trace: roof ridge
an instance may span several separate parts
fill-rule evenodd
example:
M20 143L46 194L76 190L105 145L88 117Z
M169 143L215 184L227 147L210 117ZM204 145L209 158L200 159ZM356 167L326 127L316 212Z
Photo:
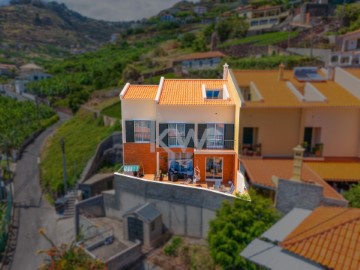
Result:
M312 238L321 234L327 233L332 230L339 228L340 226L344 226L346 224L351 223L357 220L359 220L360 222L360 215L356 217L349 219L327 229L320 232L317 232L306 237L296 240L292 240L302 234L312 230L320 225L325 223L331 220L332 219L352 210L354 210L351 208L347 208L346 210L330 218L325 221L315 225L308 229L292 237L291 239L280 242L282 247L293 245L299 242Z
M188 78L190 79L186 78L164 78L165 80L170 81L170 80L175 81L223 81L227 82L229 80L219 79L196 79Z

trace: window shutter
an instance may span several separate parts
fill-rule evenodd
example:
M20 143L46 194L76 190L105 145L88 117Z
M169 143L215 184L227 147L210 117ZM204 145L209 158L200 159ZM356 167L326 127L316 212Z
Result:
M151 143L155 143L156 141L156 123L155 121L151 121L150 124L150 141Z
M185 141L189 136L190 138L190 139L187 146L186 147L190 148L194 148L194 138L193 138L195 130L195 125L193 124L185 124ZM192 134L191 138L190 135L190 134Z
M233 149L234 147L234 124L225 124L224 135L224 149Z
M129 142L134 142L134 121L125 121L126 131L126 140L127 144Z
M162 137L162 143L164 145L168 146L168 133L166 132L166 134L163 138L162 135L162 133L166 131L168 128L168 124L159 124L159 139ZM159 146L161 147L160 143Z
M205 149L206 147L206 141L205 139L202 143L201 139L203 138L204 135L204 139L206 138L206 134L207 124L198 124L198 148ZM200 144L203 143L202 145Z

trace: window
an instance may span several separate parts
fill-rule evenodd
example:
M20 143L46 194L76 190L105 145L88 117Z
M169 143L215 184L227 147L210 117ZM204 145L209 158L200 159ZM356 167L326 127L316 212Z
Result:
M333 63L337 63L338 61L339 60L337 55L335 55L331 57L331 62Z
M340 62L342 63L340 64L346 64L350 62L350 57L346 56L344 56L342 57Z
M222 179L223 177L223 158L219 157L210 157L206 158L206 180L211 180Z
M134 121L134 141L137 142L150 142L151 130L150 125L150 121L145 121L141 120L139 121Z
M169 146L183 146L185 141L185 124L169 124L168 127L168 138Z
M208 89L210 90L206 90L206 98L209 99L222 99L222 89Z
M360 49L360 38L358 39L357 40L357 47L356 45L357 49Z
M244 127L243 130L243 144L244 146L247 145L251 146L257 144L258 142L258 128L248 127Z
M203 63L200 59L199 64L201 68L203 64Z
M206 148L223 148L224 146L224 124L207 124L207 141Z

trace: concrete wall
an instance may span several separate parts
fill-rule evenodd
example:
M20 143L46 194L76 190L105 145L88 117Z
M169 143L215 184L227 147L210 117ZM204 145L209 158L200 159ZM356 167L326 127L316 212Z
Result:
M297 48L291 47L293 48L287 48L287 51L300 55L305 56L310 56L312 52L312 54L313 56L320 59L320 60L324 62L325 65L328 65L330 61L331 51L330 49L312 49L312 50L308 48Z
M294 207L305 209L312 210L321 205L322 198L323 194L323 187L315 185L302 182L298 182L280 179L279 178L278 186L276 194L275 205L277 209L284 213L289 213Z
M83 171L79 181L79 183L82 183L93 175L98 169L105 157L104 154L106 151L112 148L116 145L121 148L117 151L119 155L118 159L119 158L122 162L122 136L121 132L116 132L101 142L98 146L96 150L95 154L88 162L84 170Z
M137 242L132 246L120 253L110 258L106 261L107 266L109 270L118 270L123 269L127 266L131 265L131 264L136 262L141 258L142 254L141 246L141 242Z
M358 156L360 126L359 109L355 108L334 108L312 109L304 109L304 127L321 127L321 141L324 145L323 156L334 157L354 157Z
M293 148L299 144L299 138L301 115L301 109L255 109L245 108L241 110L240 117L240 145L242 145L243 135L243 127L253 127L258 128L258 143L261 143L262 147L262 156L293 156Z
M104 194L104 203L106 215L111 217L120 218L129 210L151 201L161 214L164 226L175 234L185 236L203 238L207 237L209 226L209 221L215 217L215 212L221 205L223 201L232 201L234 196L219 192L182 185L177 185L154 181L144 180L125 175L115 174L114 184L115 190L114 194L109 193Z

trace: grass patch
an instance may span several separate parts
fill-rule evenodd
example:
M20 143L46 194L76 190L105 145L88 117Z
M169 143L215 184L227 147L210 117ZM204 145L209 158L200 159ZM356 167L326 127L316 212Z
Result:
M241 58L242 59L236 58L231 58L227 59L227 63L234 69L277 69L281 63L285 63L286 69L291 69L297 66L310 66L317 65L318 61L314 58L299 56L285 56L275 55L273 56L266 56L257 58L253 57Z
M121 103L119 102L116 103L102 110L101 113L108 116L119 119L121 119Z
M235 39L227 41L220 46L218 47L226 47L244 44L251 44L257 46L270 45L279 43L285 41L289 38L290 34L290 38L294 38L298 35L298 31L293 31L291 32L281 32L267 33L259 35L252 36L239 39Z
M52 137L48 141L41 155L41 159L42 161L40 165L42 185L54 198L57 192L62 191L63 187L63 177L62 156L60 144L59 142L62 137L65 139L65 146L67 170L67 178L68 186L73 186L79 178L88 161L94 153L98 144L115 131L120 129L120 127L116 125L113 127L106 127L101 124L101 121L94 120L91 115L85 112L80 112L73 117L73 118L61 125Z

